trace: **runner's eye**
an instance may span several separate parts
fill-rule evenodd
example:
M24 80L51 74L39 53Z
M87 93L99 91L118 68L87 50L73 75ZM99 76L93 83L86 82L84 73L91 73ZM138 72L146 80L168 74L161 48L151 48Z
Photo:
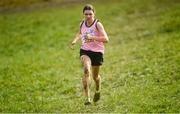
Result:
M92 15L92 13L86 13L83 15Z

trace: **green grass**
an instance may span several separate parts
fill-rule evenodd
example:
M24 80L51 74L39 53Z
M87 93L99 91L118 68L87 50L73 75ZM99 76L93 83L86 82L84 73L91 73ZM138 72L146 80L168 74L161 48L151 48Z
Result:
M0 112L89 112L102 112L106 113L111 112L143 112L166 113L180 113L180 99L180 39L180 2L177 0L159 0L161 1L151 0L146 1L140 0L127 0L115 1L105 3L97 2L92 2L96 8L97 16L103 24L109 36L110 42L106 44L105 61L101 69L102 81L102 98L99 103L88 106L84 106L83 88L81 82L83 72L79 57L79 50L80 44L76 46L76 50L70 50L67 45L73 38L79 27L79 23L82 18L81 12L84 4L79 4L68 5L62 8L54 8L42 9L38 11L26 12L0 15L0 93ZM92 96L95 88L93 83L91 88Z
M56 3L60 4L58 3L63 3L74 2L70 0L67 1L63 0L26 0L28 1L20 0L1 0L0 3L0 7L9 9L13 8L11 9L15 8L28 7L32 5L32 6L35 5L39 4L40 6L40 4L43 5L50 3L50 4L53 3L58 4Z

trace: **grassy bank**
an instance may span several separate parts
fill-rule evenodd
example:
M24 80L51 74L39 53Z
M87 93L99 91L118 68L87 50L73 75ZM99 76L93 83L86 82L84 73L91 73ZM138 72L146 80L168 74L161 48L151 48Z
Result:
M97 18L103 23L111 41L106 45L105 60L104 64L101 69L102 81L102 96L100 102L91 106L84 106L83 88L81 82L82 75L82 70L79 58L79 48L80 44L76 46L76 50L70 50L67 45L73 38L79 27L79 23L82 18L82 10L83 4L68 5L65 7L44 9L36 11L10 14L4 15L0 15L0 91L0 112L107 112L147 112L166 113L170 112L179 113L180 101L180 52L180 11L179 9L180 3L176 0L171 1L167 0L162 0L158 1L154 0L145 1L141 0L136 1L132 0L127 1L123 0L119 1L115 0L110 2L93 2L97 12ZM92 85L92 97L94 89L94 82Z

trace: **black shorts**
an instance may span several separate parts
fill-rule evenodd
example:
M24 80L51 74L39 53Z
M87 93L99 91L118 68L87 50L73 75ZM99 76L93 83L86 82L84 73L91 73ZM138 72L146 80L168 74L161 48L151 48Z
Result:
M100 52L87 51L82 49L80 49L80 56L84 55L88 55L86 56L90 57L92 66L98 66L103 64L103 54Z

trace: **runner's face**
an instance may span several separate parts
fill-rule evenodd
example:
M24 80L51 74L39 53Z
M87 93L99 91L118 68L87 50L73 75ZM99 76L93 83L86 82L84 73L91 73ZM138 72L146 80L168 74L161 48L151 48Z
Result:
M93 20L94 16L94 12L91 10L85 10L84 12L85 20L88 21Z

